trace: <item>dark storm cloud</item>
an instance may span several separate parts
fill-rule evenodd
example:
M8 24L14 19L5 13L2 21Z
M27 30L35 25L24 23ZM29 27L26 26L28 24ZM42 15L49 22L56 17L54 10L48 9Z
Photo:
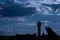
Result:
M0 14L3 16L11 17L20 16L25 16L30 15L34 13L36 13L35 9L36 11L36 9L32 7L27 7L29 8L24 7L21 5L16 5L8 6L10 5L6 6L6 4L3 10L0 10Z

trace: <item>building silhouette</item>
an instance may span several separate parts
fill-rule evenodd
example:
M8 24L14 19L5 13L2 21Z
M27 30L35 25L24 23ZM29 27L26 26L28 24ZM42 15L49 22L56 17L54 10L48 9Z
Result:
M49 36L54 37L58 35L50 28L50 27L46 27L46 30Z
M44 35L44 31L42 35L41 34L41 22L39 20L37 23L38 32L38 36L37 37L36 33L32 34L27 33L29 34L16 34L16 36L0 36L0 40L60 40L60 36L57 35L50 27L46 27L47 36L45 33Z
M37 23L38 33L38 37L42 36L41 35L41 22L39 20Z
M51 40L60 40L60 38L50 27L46 27L46 30L48 34L48 39Z

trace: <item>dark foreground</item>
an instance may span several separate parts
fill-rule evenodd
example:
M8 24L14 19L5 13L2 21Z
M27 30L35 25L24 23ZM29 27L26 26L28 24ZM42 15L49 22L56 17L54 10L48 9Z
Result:
M0 40L16 40L16 36L0 36Z
M41 36L41 22L39 22L37 23L38 31L38 35L35 34L37 33L33 34L16 34L16 36L0 36L0 40L60 40L60 36L57 35L50 27L46 27L46 29L47 35L43 33Z
M47 35L45 35L38 37L34 34L35 35L28 35L30 34L22 35L18 35L18 34L15 36L0 36L0 40L60 40L60 37L51 37Z
M16 36L0 36L0 40L60 40L60 36L57 35L51 28L47 27L46 26L46 30L48 34L49 35L47 35L43 33L42 35L38 36L35 34L37 33L33 34L16 34Z

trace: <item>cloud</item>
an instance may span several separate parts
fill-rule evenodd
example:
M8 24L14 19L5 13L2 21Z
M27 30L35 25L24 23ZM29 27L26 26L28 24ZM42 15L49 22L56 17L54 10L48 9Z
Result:
M1 14L0 17L2 16Z
M22 17L10 17L11 21L23 22L26 22L28 20L26 18Z
M15 4L11 6L4 6L6 7L2 10L0 10L0 14L3 16L11 17L18 16L23 16L32 15L32 14L37 12L34 10L37 10L33 7L28 7L26 8L21 6L23 5L15 5Z
M12 16L26 16L26 15L30 15L36 12L36 11L40 13L40 12L43 12L42 15L53 15L54 14L48 13L49 11L44 11L47 10L46 7L41 6L41 3L47 3L47 2L51 3L52 2L52 0L44 0L42 1L42 0L26 0L26 1L21 1L21 0L14 0L14 3L18 4L19 6L12 6L12 7L10 7L8 6L8 9L6 8L3 10L3 12L0 11L0 14L2 14L4 16L12 17ZM2 4L6 4L3 1ZM23 8L22 6L24 6ZM15 7L13 8L13 7ZM44 8L46 8L44 9ZM7 11L7 10L9 10ZM9 14L7 15L7 14ZM54 2L54 1L53 2ZM42 9L41 9L42 8ZM49 9L48 9L49 10ZM28 11L27 11L28 10Z
M36 23L17 23L20 24L28 26L36 26Z
M0 10L3 10L2 6L1 8L0 6Z
M57 14L57 16L60 16L60 14Z
M26 7L25 8L31 7L36 8L36 10L39 14L40 15L54 15L56 14L52 13L52 9L49 7L47 7L40 4L45 3L51 4L54 3L56 3L54 4L59 3L55 0L56 1L48 0L29 0L23 1L19 0L21 1L16 0L15 2L18 4L22 4ZM34 15L34 14L33 13L33 15Z
M24 17L0 17L0 21L2 22L6 21L11 22L27 22L27 19ZM1 16L1 15L0 14L0 16Z
M42 24L47 25L52 22L48 21L42 21L41 20Z

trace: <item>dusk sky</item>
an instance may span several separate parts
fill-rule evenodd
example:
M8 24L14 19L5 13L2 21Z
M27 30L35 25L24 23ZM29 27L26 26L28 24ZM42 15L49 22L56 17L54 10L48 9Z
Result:
M43 31L46 35L46 32L45 27L49 27L53 29L59 36L60 34L60 9L58 9L55 11L54 11L49 7L42 5L41 6L42 3L49 4L59 4L60 2L60 0L12 0L14 1L10 0L9 1L7 0L8 1L4 0L0 0L0 35L6 35L4 36L9 35L22 34L26 34L27 33L32 34L37 33L37 25L36 25L38 21L41 21L42 25L41 29L43 34Z

